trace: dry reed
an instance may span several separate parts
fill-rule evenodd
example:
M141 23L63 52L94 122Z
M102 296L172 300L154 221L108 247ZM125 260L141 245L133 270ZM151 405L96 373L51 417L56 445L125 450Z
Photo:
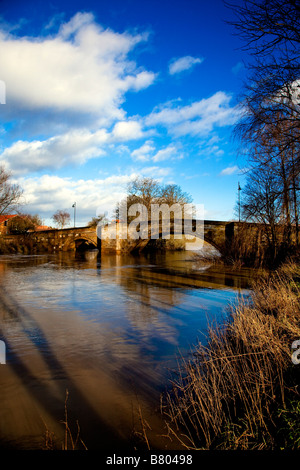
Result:
M80 436L80 428L78 420L76 420L76 434L72 432L70 427L68 415L68 409L67 404L69 396L69 392L67 388L66 391L64 407L64 420L61 421L64 427L64 437L62 443L61 441L61 450L77 450L81 449L87 450L87 447L83 441ZM60 449L57 445L57 440L58 440L53 432L49 430L44 422L46 428L44 436L44 440L42 448L45 450L53 450Z
M232 307L227 321L221 326L210 325L206 343L200 343L193 355L192 360L183 361L180 375L163 401L162 408L171 437L175 438L187 449L273 449L285 447L286 437L281 435L282 417L288 409L291 400L300 401L295 376L300 372L291 360L291 345L294 340L300 338L300 287L294 279L300 274L299 268L295 265L290 265L264 279L260 280L254 288L251 296Z

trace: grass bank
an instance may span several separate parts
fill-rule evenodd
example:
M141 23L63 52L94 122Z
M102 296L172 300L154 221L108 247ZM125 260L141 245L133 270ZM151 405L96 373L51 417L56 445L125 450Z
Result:
M15 254L30 254L35 253L38 251L35 243L24 235L22 238L18 238L18 240L13 240L13 239L8 241L0 238L0 255Z
M291 346L294 341L300 339L300 266L290 263L279 270L265 276L256 283L249 298L239 301L237 305L232 306L228 320L221 326L212 325L205 343L198 345L191 360L182 362L178 378L173 384L173 389L162 399L162 412L165 418L170 438L177 440L186 448L193 449L267 450L300 448L300 398L299 391L300 365L293 364Z

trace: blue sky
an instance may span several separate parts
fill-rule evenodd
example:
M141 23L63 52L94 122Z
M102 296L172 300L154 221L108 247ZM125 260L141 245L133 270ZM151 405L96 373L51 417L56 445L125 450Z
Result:
M232 130L239 117L237 105L245 76L243 61L248 59L240 48L241 44L232 27L225 22L233 15L220 0L142 0L63 1L57 2L0 0L0 78L6 85L5 104L0 104L0 160L24 189L24 211L40 215L46 224L51 224L51 217L57 209L67 209L73 217L72 203L77 202L77 225L84 225L93 217L105 211L110 215L116 204L125 194L127 183L137 176L150 176L166 184L174 183L190 194L196 204L203 204L206 219L229 220L234 218L238 182L243 183L241 172L244 163L237 155L237 145L232 138Z

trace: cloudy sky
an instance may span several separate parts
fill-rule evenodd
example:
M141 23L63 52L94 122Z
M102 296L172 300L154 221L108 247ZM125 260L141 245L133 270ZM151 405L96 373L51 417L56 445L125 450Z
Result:
M196 204L204 204L206 219L229 220L233 218L238 186L243 180L240 170L244 164L237 156L237 145L232 138L232 130L239 117L237 105L245 72L240 42L227 22L232 14L220 0L110 0L36 1L0 0L0 79L5 88L0 94L0 161L24 190L24 211L40 215L46 224L51 224L51 217L57 209L67 209L73 218L72 203L77 205L77 225L84 225L93 217L105 211L110 215L115 205L124 195L128 182L138 175L149 176L167 184L174 183L190 194Z

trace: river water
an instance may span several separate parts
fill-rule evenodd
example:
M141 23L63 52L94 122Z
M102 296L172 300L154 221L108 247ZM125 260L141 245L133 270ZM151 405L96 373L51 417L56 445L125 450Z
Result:
M163 437L164 428L159 409L160 396L170 385L170 381L178 369L178 358L190 356L198 339L204 341L208 322L221 321L227 316L227 307L241 295L247 295L252 274L247 270L236 273L232 270L210 266L202 267L194 263L192 252L170 252L166 254L152 254L135 257L122 255L106 255L96 258L93 253L80 258L73 254L25 256L13 255L0 257L0 338L6 345L5 363L0 365L0 448L5 449L41 449L45 444L45 432L52 436L57 448L61 448L64 436L65 409L69 426L74 439L80 426L80 437L88 449L107 450L129 450L136 444L134 439L142 429L140 419L142 415L156 448L173 447L168 439Z

